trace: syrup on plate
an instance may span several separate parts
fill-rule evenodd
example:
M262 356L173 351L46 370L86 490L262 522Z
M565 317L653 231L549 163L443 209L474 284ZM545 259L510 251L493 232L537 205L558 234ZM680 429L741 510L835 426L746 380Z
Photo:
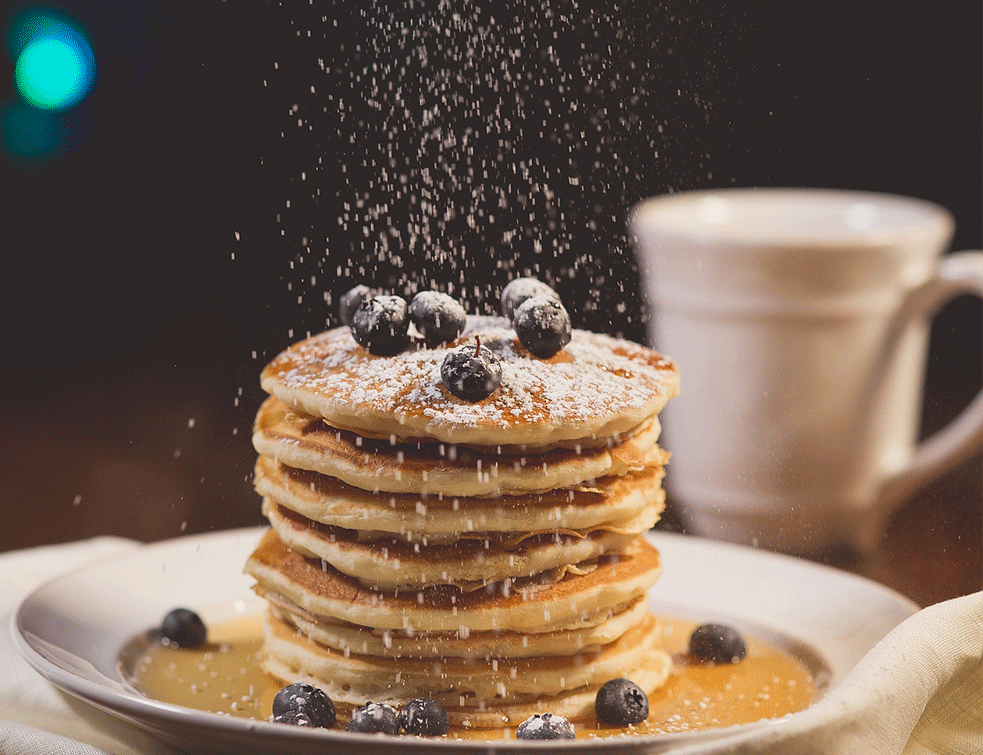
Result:
M817 658L804 658L756 638L745 636L748 653L740 663L716 665L689 661L685 653L689 635L697 624L693 621L663 617L664 647L674 657L673 671L662 689L650 696L650 715L646 722L625 728L594 722L574 722L578 738L604 737L631 734L676 733L722 727L778 717L804 709L816 699L823 686L823 669ZM139 692L152 699L214 713L264 721L270 717L273 697L281 685L259 669L258 658L261 651L262 615L258 615L209 627L210 645L196 650L168 648L147 635L133 641L122 653L121 670ZM483 730L451 730L449 738L493 740L514 738L514 729L491 729Z

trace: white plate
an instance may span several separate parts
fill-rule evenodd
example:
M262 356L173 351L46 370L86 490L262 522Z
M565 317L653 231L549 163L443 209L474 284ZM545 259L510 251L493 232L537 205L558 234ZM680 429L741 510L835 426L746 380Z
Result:
M158 624L164 613L179 604L199 609L207 624L259 612L262 608L241 568L263 530L247 529L177 539L148 545L126 555L95 563L51 581L26 598L14 616L14 635L27 661L59 688L151 732L190 754L306 755L334 748L346 751L410 754L434 748L434 742L407 737L371 737L339 731L313 730L219 716L145 698L125 683L117 668L122 647L135 636ZM662 554L664 574L649 595L654 610L668 615L729 622L795 653L823 677L830 691L887 632L918 609L916 605L884 587L849 574L793 558L714 541L665 533L650 533L649 537ZM784 725L790 717L709 732L545 743L550 752L655 753L735 731ZM440 750L487 753L488 743L441 741ZM515 741L495 743L495 749L516 752L533 748Z

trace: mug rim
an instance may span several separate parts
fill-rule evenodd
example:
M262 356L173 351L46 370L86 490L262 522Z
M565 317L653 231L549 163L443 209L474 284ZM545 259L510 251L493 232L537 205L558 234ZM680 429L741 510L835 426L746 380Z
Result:
M728 187L672 192L643 199L632 207L629 222L632 232L638 237L649 234L685 240L698 245L725 244L738 247L803 248L846 248L894 246L900 243L948 241L954 231L955 221L950 211L935 202L899 194L849 189L794 187ZM808 204L824 212L831 222L807 227L788 220L787 215L775 215L759 225L736 223L734 211L767 208L774 214L777 202L789 208ZM879 222L880 216L888 211L911 219L906 222Z

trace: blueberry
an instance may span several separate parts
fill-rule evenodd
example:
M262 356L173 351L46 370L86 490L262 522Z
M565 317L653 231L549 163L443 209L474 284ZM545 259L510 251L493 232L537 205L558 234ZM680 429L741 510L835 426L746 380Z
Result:
M703 660L718 663L737 663L746 656L746 648L743 638L734 628L720 624L705 624L696 628L691 635L689 642L689 652L691 656Z
M314 728L314 724L311 720L303 711L295 709L289 709L281 713L274 715L272 720L276 723L281 723L310 728Z
M486 347L482 348L478 339L475 346L467 345L461 346L449 352L441 365L441 380L453 395L470 402L480 401L493 393L501 383L502 375L502 368L498 357Z
M343 325L350 326L353 324L354 315L366 299L378 294L378 292L364 285L356 285L344 294L339 301L339 317Z
M164 644L175 647L188 648L198 648L205 644L207 639L207 629L202 619L195 612L185 608L175 608L164 617L161 627L161 637Z
M449 729L449 722L447 714L443 707L433 699L417 698L404 705L399 715L399 725L406 733L424 736L440 736L446 734Z
M272 710L275 720L280 716L290 713L296 713L305 717L309 721L305 725L321 728L333 728L336 722L336 712L332 701L324 691L309 684L299 682L295 682L284 687L276 693L272 705Z
M545 296L560 302L559 295L548 285L534 278L527 277L516 279L507 284L501 294L501 307L503 315L511 321L516 311L524 301L534 296Z
M376 296L365 299L354 315L351 331L356 341L374 355L391 356L401 352L408 342L408 327L407 304L403 298L396 296Z
M537 357L545 359L551 357L562 349L571 339L571 323L569 315L561 303L557 300L542 296L535 296L528 299L516 310L513 326L520 341L525 348Z
M426 344L431 347L454 340L463 331L466 324L466 314L463 306L449 295L433 291L423 291L416 294L409 306L409 315L412 322L423 337Z
M541 740L574 739L575 735L573 727L566 718L548 713L535 714L520 724L517 729L516 734L517 739L526 740Z
M645 720L649 713L649 701L645 692L636 683L624 678L618 678L606 682L599 690L595 699L595 711L598 718L604 722L623 726L630 724L635 724Z
M399 728L399 717L395 709L388 705L369 701L365 705L357 707L353 713L348 726L349 732L370 733L398 734Z

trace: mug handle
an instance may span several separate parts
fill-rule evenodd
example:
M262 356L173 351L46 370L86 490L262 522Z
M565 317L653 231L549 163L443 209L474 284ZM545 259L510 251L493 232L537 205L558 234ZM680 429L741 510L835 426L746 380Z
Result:
M910 495L933 479L957 466L983 445L983 391L981 391L959 415L943 428L917 445L910 463L905 468L888 479L881 488L880 509L886 514L898 506ZM910 293L895 322L891 343L896 343L909 324L919 319L930 320L949 301L959 295L974 294L983 298L983 251L964 251L945 255L941 260L934 277Z

